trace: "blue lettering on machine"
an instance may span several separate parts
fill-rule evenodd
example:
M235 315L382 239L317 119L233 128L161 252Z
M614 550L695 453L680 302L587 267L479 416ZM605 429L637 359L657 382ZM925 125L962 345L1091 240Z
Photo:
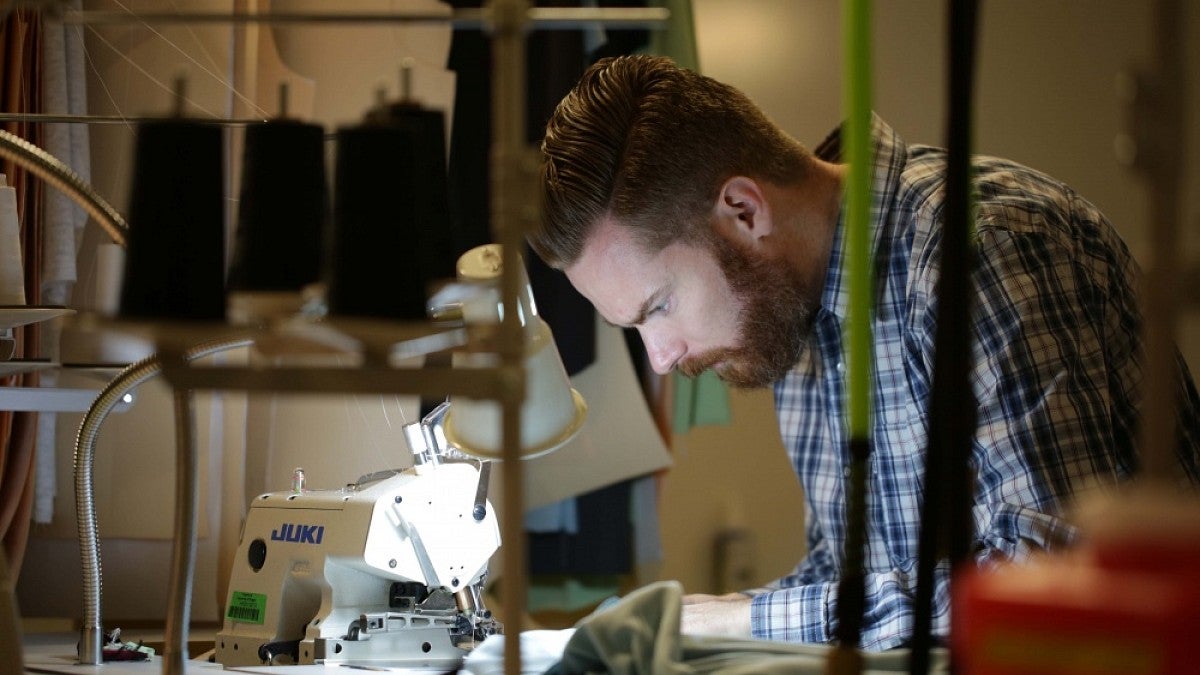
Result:
M320 544L324 535L325 525L308 525L296 523L286 523L271 532L271 540L297 543Z

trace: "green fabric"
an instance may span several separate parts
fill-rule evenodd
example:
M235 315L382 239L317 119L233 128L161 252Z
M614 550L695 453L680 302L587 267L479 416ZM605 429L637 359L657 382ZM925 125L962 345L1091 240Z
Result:
M706 371L696 378L690 378L673 371L672 429L675 434L685 433L693 427L703 425L727 425L731 423L731 415L728 390L726 386L713 371Z
M647 51L651 54L670 57L680 67L699 72L699 62L696 42L691 0L655 0L649 5L666 8L670 15L665 29L651 31L650 43Z
M620 578L614 575L592 575L582 578L557 575L531 575L528 581L528 592L527 609L531 612L536 612L550 610L568 612L573 612L593 607L619 592Z
M832 648L824 645L810 645L716 637L680 636L682 586L673 581L663 581L635 590L613 606L598 612L581 621L565 648L562 661L548 671L548 675L577 675L605 673L616 675L689 675L707 673L730 675L772 674L789 675L824 672L825 662ZM862 654L865 674L907 672L909 651L894 650L888 652ZM948 673L946 650L933 650L931 673Z

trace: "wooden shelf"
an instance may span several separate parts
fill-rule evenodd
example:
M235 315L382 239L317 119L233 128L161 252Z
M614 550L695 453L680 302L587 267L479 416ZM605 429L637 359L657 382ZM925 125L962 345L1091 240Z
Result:
M53 387L0 387L0 410L38 412L83 412L89 410L100 389ZM124 366L117 364L92 364L66 365L47 359L17 359L0 360L0 378L31 372L54 370L68 370L97 375L102 380L108 380ZM73 309L61 306L26 306L0 305L0 331L7 331L20 326L43 322L76 313ZM132 396L128 401L122 402L114 410L119 412L128 408L132 401Z
M75 310L67 307L50 305L43 306L23 305L0 305L0 331L20 326L47 321L58 317L73 314Z

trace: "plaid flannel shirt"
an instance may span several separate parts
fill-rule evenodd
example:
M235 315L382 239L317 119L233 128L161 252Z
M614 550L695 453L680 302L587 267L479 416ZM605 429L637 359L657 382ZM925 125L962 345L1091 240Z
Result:
M975 556L978 561L1017 560L1070 543L1076 532L1061 516L1070 497L1097 484L1115 484L1135 471L1136 404L1142 376L1135 357L1140 319L1135 296L1135 263L1112 227L1095 207L1053 178L1008 161L980 156L974 161L978 266L974 273L972 384L978 407L978 426L973 442ZM874 167L871 233L876 291L873 320L872 431L867 503L866 602L861 646L869 651L903 646L911 637L937 302L934 289L939 267L946 153L938 148L907 145L877 117L873 121ZM847 306L841 222L809 344L794 369L774 386L782 439L805 492L806 556L790 574L751 592L753 637L784 641L831 642L836 631L836 589L845 541L845 491L849 465L842 333ZM1197 483L1198 395L1180 357L1180 481ZM943 638L949 631L949 567L944 561L935 571L934 634ZM837 161L840 151L837 131L815 152L826 160Z

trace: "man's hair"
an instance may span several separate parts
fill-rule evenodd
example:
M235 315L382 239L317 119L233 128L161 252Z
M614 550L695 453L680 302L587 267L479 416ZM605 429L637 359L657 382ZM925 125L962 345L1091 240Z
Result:
M563 269L578 260L592 227L606 214L635 229L639 242L654 254L676 240L705 241L710 221L709 215L723 181L737 174L784 185L801 181L811 156L801 145L777 127L740 90L677 66L668 58L637 55L602 59L588 69L550 117L542 145L541 184L544 198L542 228L529 236L529 244L549 265Z

